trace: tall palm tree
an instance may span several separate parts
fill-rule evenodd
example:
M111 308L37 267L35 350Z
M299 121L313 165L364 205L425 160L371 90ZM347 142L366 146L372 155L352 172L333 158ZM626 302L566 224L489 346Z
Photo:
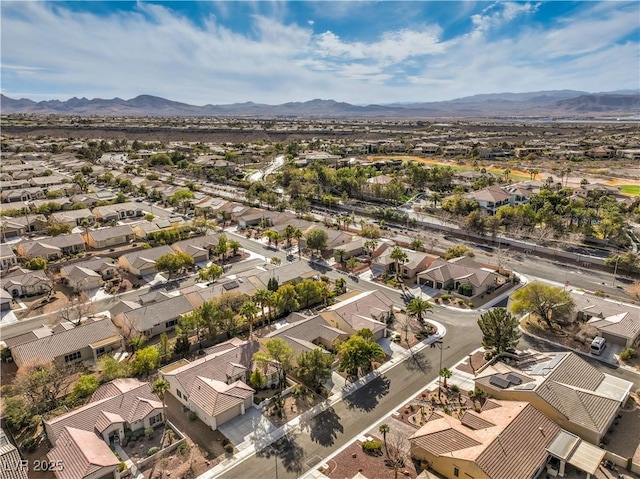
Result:
M248 322L249 326L249 340L253 340L253 324L257 315L259 311L256 305L253 301L248 301L243 303L241 307L239 312L240 316L244 318Z
M241 248L241 244L239 241L235 240L230 240L228 243L229 250L230 248L234 257L235 256L237 255L240 248Z
M447 368L442 368L439 373L439 374L443 379L443 385L446 390L447 387L447 379L452 377L452 371Z
M299 260L301 259L301 255L300 240L303 236L303 234L300 228L295 228L294 232L293 233L293 238L295 238L297 242L298 248L298 252Z
M335 249L334 256L335 260L340 263L343 263L345 259L345 257L347 253L345 249L337 249L336 251Z
M381 434L382 433L384 446L387 457L389 456L388 448L387 443L387 434L389 433L390 429L390 427L386 424L384 423L379 425L378 429Z
M292 239L296 228L290 224L287 224L287 225L284 232L284 236L286 239L287 243L287 247L291 248L292 244Z
M264 326L266 317L265 314L265 308L270 302L270 295L273 293L267 289L260 289L254 294L253 299L254 302L261 307L262 323Z
M432 310L432 306L428 301L418 297L413 299L408 303L406 308L407 314L411 317L416 319L420 324L424 324L424 314L428 311Z
M398 247L394 247L390 254L390 258L395 261L395 271L396 281L400 281L401 274L400 263L404 263L408 260L408 256L402 249Z
M364 247L367 251L370 256L371 256L376 249L378 245L378 240L374 239L369 239L365 241L363 245Z
M152 393L156 394L160 398L162 402L163 410L163 420L164 418L163 425L164 423L163 430L166 428L167 419L166 414L166 409L165 394L170 388L169 382L164 379L157 379L152 386Z

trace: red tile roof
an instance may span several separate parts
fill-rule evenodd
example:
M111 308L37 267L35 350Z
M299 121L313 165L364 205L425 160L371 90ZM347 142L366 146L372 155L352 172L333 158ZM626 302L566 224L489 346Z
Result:
M55 446L47 455L50 462L61 466L55 471L56 479L82 479L89 475L94 474L99 477L113 471L120 462L103 440L94 433L66 426L62 431Z

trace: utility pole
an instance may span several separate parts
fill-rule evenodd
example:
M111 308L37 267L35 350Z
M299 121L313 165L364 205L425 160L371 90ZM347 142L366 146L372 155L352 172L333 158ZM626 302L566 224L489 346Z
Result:
M619 254L616 256L616 260L614 268L613 277L612 287L615 287L616 277L619 259L620 259L620 255Z
M451 346L444 347L443 344L443 339L439 339L431 343L430 347L435 348L433 347L438 347L440 351L439 365L438 374L438 395L440 398L441 390L441 377L440 373L442 370L442 355L443 349L447 349Z

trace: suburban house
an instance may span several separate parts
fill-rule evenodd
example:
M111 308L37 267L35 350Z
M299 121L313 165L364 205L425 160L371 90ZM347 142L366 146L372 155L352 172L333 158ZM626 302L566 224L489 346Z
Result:
M95 478L106 479L120 479L119 468L120 461L102 439L94 432L66 426L62 430L59 435L57 444L47 453L47 457L51 464L65 464L64 468L56 469L53 473L57 479L91 479ZM111 413L105 413L106 418Z
M61 277L65 283L69 285L76 292L101 288L103 281L102 276L97 272L81 266L75 265L62 268L60 272Z
M14 297L33 296L50 292L53 288L53 282L47 276L43 270L29 270L18 267L0 277L0 286L8 292Z
M373 333L376 340L381 339L387 335L387 322L393 314L393 302L381 292L377 290L363 292L355 291L341 296L338 303L330 306L318 315L332 327L344 331L351 335L362 329L370 329Z
M166 254L173 254L174 250L169 245L164 245L153 248L147 249L142 249L129 254L123 255L118 258L118 265L125 270L139 277L150 275L155 275L157 271L155 266L157 259Z
M177 326L178 320L182 315L191 312L194 308L185 296L179 295L161 301L149 303L139 308L128 311L117 315L113 318L113 322L119 327L125 337L135 336L141 334L149 338L157 336L164 332L172 330Z
M187 254L192 257L195 263L200 263L209 261L209 259L218 243L219 239L219 235L210 235L198 237L176 242L171 245L171 248L176 252L182 252Z
M181 295L184 295L195 308L202 306L203 302L214 300L226 293L245 294L248 300L258 289L250 282L240 278L231 279L227 278L222 278L213 283L208 286L203 288L201 283L181 289Z
M344 250L343 260L347 260L352 257L357 257L363 254L365 250L364 247L365 239L361 237L357 237L350 242L340 246L334 249L332 253L335 259L339 250Z
M7 216L2 216L0 219L0 239L3 241L7 241L7 239L10 239L23 236L28 230L27 226L16 218Z
M13 301L13 297L9 292L2 288L0 288L0 311L7 311L11 310L12 305Z
M171 217L169 218L156 218L151 221L142 221L132 226L136 237L140 239L146 239L150 233L154 233L159 231L176 228L186 225L182 217Z
M49 363L56 360L64 365L82 361L96 362L101 355L120 350L124 347L122 337L111 321L108 313L104 312L84 320L77 326L69 322L64 322L52 327L44 326L31 332L7 339L5 341L18 368L35 364Z
M63 256L67 256L85 251L85 244L81 235L77 233L62 235L39 240L23 241L17 244L16 248L17 254L27 260L32 258L41 257L48 260L61 258Z
M120 225L118 226L88 230L83 234L83 238L88 246L93 249L102 249L125 244L135 241L135 235L133 229L127 225Z
M91 211L86 208L82 209L62 211L53 213L51 216L55 222L67 224L73 228L82 225L85 221L89 226L95 222L95 218Z
M511 196L510 194L498 185L493 185L480 190L470 192L464 195L468 200L476 201L483 212L490 215L494 215L501 206L509 205Z
M45 193L43 189L39 187L28 187L30 188L25 188L6 190L3 189L0 193L0 198L3 203L26 202L39 199L46 199Z
M427 422L410 437L411 456L418 460L427 462L430 468L444 477L484 479L527 479L539 477L543 472L552 472L554 476L560 472L564 475L566 464L572 464L589 475L596 472L606 452L564 431L550 419L528 402L504 401L489 399L478 412L467 409L460 418L435 412L431 414ZM567 448L567 442L573 447Z
M17 265L17 258L10 245L5 243L0 243L0 269L4 271L12 267Z
M337 249L339 249L350 243L354 237L353 233L320 227L316 223L307 229L304 233L307 234L311 231L317 228L323 229L327 234L327 247L320 252L324 256L331 254ZM307 247L306 235L299 239L301 248L306 249Z
M434 262L439 257L428 253L407 250L402 250L407 256L407 261L399 264L402 274L402 278L414 280L418 274ZM371 265L372 271L376 274L381 271L387 274L393 274L395 271L395 262L390 256L394 248L386 248L382 253L374 257Z
M28 467L19 467L23 464L21 455L17 448L8 438L5 432L0 427L0 464L2 468L2 475L3 479L28 479Z
M77 267L87 269L100 274L103 280L109 280L116 276L117 272L117 266L111 258L94 257L91 259L81 261L61 268L61 274L64 278L72 268Z
M473 298L492 291L506 283L506 278L489 269L484 267L469 257L463 256L446 261L442 259L437 259L433 261L428 269L417 274L417 282L432 288L456 292L465 297Z
M87 404L62 415L44 421L47 437L54 447L54 452L58 446L63 451L70 445L64 439L66 430L73 429L88 433L98 438L110 453L109 445L121 443L129 432L158 426L164 422L162 401L152 392L151 384L131 378L115 379L99 387L93 394ZM84 451L84 445L81 441L77 446ZM97 445L92 439L88 446ZM88 434L80 437L89 439Z
M349 334L337 328L333 327L324 319L320 316L307 317L299 313L291 313L286 319L274 324L275 330L265 335L260 341L264 341L274 338L280 338L287 342L297 354L305 352L311 351L317 348L328 351L335 352L338 344L345 341L349 338Z
M599 336L603 337L609 342L622 348L633 347L640 342L640 308L634 305L621 303L587 294L577 294L573 291L572 298L575 304L576 318L580 321L587 322L597 330Z
M248 276L243 279L239 277L238 281L246 281L252 284L257 290L262 289L266 289L271 278L275 278L280 286L289 282L295 282L307 279L318 278L318 272L310 267L308 263L303 261L296 261L265 271L260 271L255 274Z
M97 220L103 222L117 221L130 218L142 217L144 213L142 207L139 203L131 202L125 202L111 205L95 207L92 211Z
M258 341L245 341L235 338L208 349L206 355L191 362L184 359L160 369L159 373L170 385L169 392L182 404L197 414L198 418L214 430L224 423L246 412L253 404L254 390L247 385L253 368L253 354L259 350ZM271 376L267 376L267 385L272 384L275 379Z
M573 353L568 352L550 353L528 352L525 356L520 358L517 366L498 362L487 368L476 378L475 385L493 397L499 399L529 402L557 424L568 431L594 444L599 444L611 426L620 409L627 399L632 387L632 383L600 371Z

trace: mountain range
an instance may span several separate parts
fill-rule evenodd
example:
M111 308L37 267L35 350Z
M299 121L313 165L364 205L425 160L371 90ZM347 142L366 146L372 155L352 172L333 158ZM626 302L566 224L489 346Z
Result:
M54 100L36 102L29 99L14 99L0 95L0 110L2 114L18 113L92 116L213 116L236 117L278 117L371 118L472 117L479 118L502 117L566 117L611 116L640 117L640 90L592 93L572 90L551 90L538 92L482 94L446 101L430 102L357 105L331 100L316 99L305 102L293 102L276 105L261 104L251 102L217 105L196 106L149 95L141 95L126 101L120 98L106 99L72 98L66 101Z

